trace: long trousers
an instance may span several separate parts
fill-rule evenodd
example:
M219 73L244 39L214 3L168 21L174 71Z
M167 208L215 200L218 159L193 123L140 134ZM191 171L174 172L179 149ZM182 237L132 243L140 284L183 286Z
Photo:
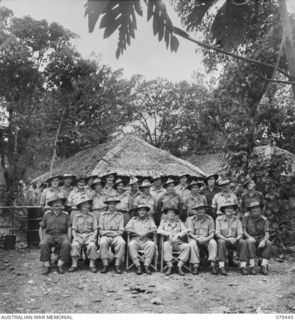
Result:
M272 250L272 242L268 240L265 241L265 246L261 248L258 248L258 246L260 242L262 239L258 240L257 238L256 242L251 242L247 239L246 241L248 250L249 258L249 259L253 259L256 257L260 257L268 260L271 258Z
M227 258L227 250L237 250L238 252L238 260L241 261L245 261L245 263L248 259L247 245L246 240L242 239L241 239L233 245L233 244L222 239L218 239L218 241L217 260L225 262Z
M40 261L45 262L50 262L51 260L51 249L52 247L56 247L60 248L58 255L58 259L64 262L64 263L68 263L69 261L71 248L71 244L67 235L58 235L54 236L50 235L46 235L44 240L40 243L41 253L40 257Z
M97 249L95 242L92 238L92 234L77 234L77 236L73 241L71 247L71 256L74 257L80 257L81 253L81 249L83 245L85 246L87 251L86 252L87 257L92 260L96 260L98 258Z
M203 246L204 247L208 250L209 257L208 255L208 260L213 262L216 261L217 253L217 244L215 240L214 239L210 239L210 240L202 244L198 243L197 242L195 239L191 239L189 240L190 250L190 263L193 264L199 264L200 262L200 250Z
M114 248L115 255L114 256L116 259L115 265L118 266L124 261L125 250L125 246L126 244L124 240L121 236L117 236L113 238L112 237L102 236L99 243L100 245L100 256L102 260L104 265L108 265L109 252L109 248L110 246Z
M178 251L180 251L180 254L178 258L179 262L179 265L181 265L186 262L188 261L190 252L190 247L188 243L182 242L175 242L171 243L170 241L165 241L163 245L164 253L164 259L166 262L168 266L172 266L173 254L173 250Z
M156 244L153 241L149 240L143 240L133 239L129 242L128 247L129 253L131 258L133 262L136 266L139 266L140 264L138 256L138 250L143 250L144 252L144 264L145 266L149 266L154 256L156 248Z

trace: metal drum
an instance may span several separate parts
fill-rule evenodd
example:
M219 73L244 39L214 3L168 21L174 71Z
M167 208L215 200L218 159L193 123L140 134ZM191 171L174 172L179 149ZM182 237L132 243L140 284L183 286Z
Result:
M43 215L43 209L40 207L27 207L27 215L28 213L27 220L27 242L29 246L35 246L39 245L40 240L39 237L39 223L41 222Z

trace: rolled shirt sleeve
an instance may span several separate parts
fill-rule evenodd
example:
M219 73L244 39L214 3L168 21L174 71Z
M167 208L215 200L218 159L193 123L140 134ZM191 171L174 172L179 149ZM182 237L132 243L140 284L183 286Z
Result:
M133 217L127 224L125 228L126 231L128 232L132 232L134 229L134 225L133 220L134 222Z
M42 229L45 229L47 225L47 215L46 212L43 216L43 217L40 223L39 224Z

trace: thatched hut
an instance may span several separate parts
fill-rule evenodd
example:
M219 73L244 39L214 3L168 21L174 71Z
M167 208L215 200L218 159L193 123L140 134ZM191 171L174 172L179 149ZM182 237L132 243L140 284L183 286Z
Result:
M165 151L151 145L143 140L133 136L129 136L99 145L95 147L84 150L56 165L52 174L63 174L67 171L77 175L88 175L92 174L100 176L105 173L108 169L116 172L118 176L127 177L131 176L144 177L152 177L156 175L171 176L177 176L183 174L187 174L198 177L206 175L203 171L189 162L176 157ZM35 182L43 182L50 177L48 172L32 180Z

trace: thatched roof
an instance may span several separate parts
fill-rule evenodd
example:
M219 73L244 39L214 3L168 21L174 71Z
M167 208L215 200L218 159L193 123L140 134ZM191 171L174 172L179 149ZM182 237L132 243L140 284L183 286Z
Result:
M192 176L205 176L203 171L189 162L176 157L166 151L159 149L136 137L132 136L127 137L99 145L95 147L84 150L56 165L52 175L70 172L77 175L87 175L94 174L99 176L105 173L108 169L114 171L120 176L128 176L151 177L159 174L165 176L176 176L182 174L188 174ZM42 182L49 178L49 171L33 180L33 182Z
M223 153L213 153L209 154L199 155L195 155L187 159L187 161L198 167L203 171L208 174L211 173L223 173L225 169L226 165L225 158L225 154Z

